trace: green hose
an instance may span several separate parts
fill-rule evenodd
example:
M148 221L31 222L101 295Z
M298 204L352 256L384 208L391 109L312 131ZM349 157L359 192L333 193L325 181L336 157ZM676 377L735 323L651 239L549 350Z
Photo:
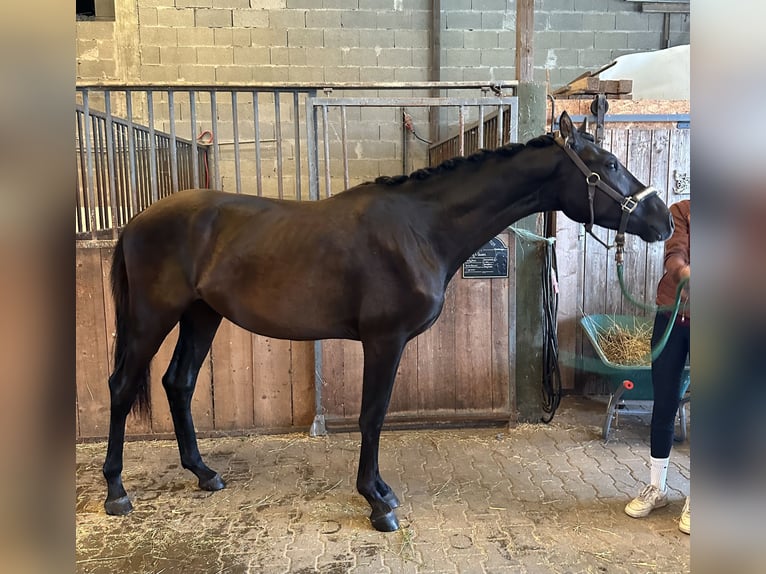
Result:
M674 305L660 306L648 305L633 298L628 291L624 283L623 268L622 263L617 263L617 273L620 286L624 295L629 302L638 307L643 309L657 312L670 311L671 313L670 319L663 335L658 342L657 346L652 350L651 359L653 361L661 354L669 338L671 331L680 308L683 289L689 281L689 278L685 278L680 281L677 290Z

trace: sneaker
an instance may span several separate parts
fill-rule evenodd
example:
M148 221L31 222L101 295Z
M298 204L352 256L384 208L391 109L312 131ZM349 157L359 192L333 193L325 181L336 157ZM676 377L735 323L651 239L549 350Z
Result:
M687 496L678 525L680 531L686 534L690 534L690 498L691 497Z
M652 510L666 506L668 501L666 492L659 490L656 486L649 484L640 492L638 496L628 503L625 508L625 513L634 518L641 518L647 516Z

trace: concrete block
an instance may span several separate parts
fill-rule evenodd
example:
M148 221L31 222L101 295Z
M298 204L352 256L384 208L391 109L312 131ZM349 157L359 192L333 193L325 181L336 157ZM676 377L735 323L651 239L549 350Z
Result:
M279 68L277 69L287 73L286 78L274 79L270 81L285 81L285 80L293 82L315 82L319 83L327 81L324 76L324 69L320 67L310 66L306 67L296 66L291 66L287 68Z
M322 8L334 9L353 10L359 9L358 0L322 0Z
M412 66L418 68L429 68L431 64L431 58L432 54L430 49L426 48L422 49L411 49L412 62Z
M352 29L375 29L377 26L377 16L374 11L364 10L350 10L341 12L341 27Z
M578 12L596 11L597 12L608 12L609 0L574 0L574 10Z
M233 28L214 28L214 41L217 46L229 47L233 46Z
M235 28L232 32L232 47L247 47L251 46L251 37L250 30L246 28L244 29Z
M320 47L324 45L324 31L321 29L293 29L287 31L287 45L291 47Z
M285 7L288 9L305 9L316 10L319 4L319 0L286 0Z
M583 30L583 14L562 12L560 13L553 13L549 14L549 25L552 30L563 31L578 31Z
M232 21L234 27L247 28L268 28L270 25L270 16L271 12L266 10L239 9L232 11Z
M393 30L412 29L412 12L406 11L379 11L377 14L377 29Z
M343 59L342 50L338 48L308 47L306 50L306 59L315 65L320 62L322 67L341 66L343 65Z
M190 9L164 8L157 8L157 25L171 27L193 27L195 24L195 14L194 10ZM145 21L140 23L145 26Z
M270 55L270 59L269 63L273 65L290 65L288 48L284 47L274 47L269 49Z
M342 66L355 66L359 67L376 66L378 65L377 51L373 48L362 48L360 47L341 51L342 57Z
M596 32L594 46L597 49L622 49L627 48L628 45L627 40L628 34L624 32Z
M412 58L410 50L399 48L388 48L386 49L381 49L378 58L378 62L382 65L389 67L410 67L412 64Z
M175 7L180 9L181 8L211 8L213 5L213 0L174 0ZM160 0L160 5L167 5L167 2L163 2Z
M159 48L160 54L160 63L163 65L193 64L197 62L196 48L192 47L161 47Z
M215 28L216 27L231 27L233 24L233 17L232 10L222 9L214 9L200 8L195 11L195 25L198 26Z
M649 20L646 14L636 12L620 12L615 14L615 30L636 31L644 31L648 30Z
M471 0L442 0L441 5L442 9L445 13L447 12L459 10L471 10L472 6Z
M627 34L627 48L636 51L642 51L655 50L661 48L661 34L656 32L646 31L648 32L639 32L635 31Z
M394 32L394 43L396 48L429 48L430 44L430 33L426 30L398 30Z
M332 28L341 28L341 17L344 11L338 10L307 10L305 22L306 28L317 28L321 29Z
M212 5L213 8L231 9L250 9L251 5L251 0L213 0Z
M343 29L335 30L329 29L324 31L324 46L329 48L360 47L360 34L359 30L347 30Z
M559 11L572 11L574 8L574 0L543 0L543 3L541 7L541 11L546 11L550 12ZM537 17L537 14L534 16Z
M178 66L172 66L160 65L158 66L141 66L140 73L141 81L152 83L173 83L178 81Z
M215 82L215 66L206 66L189 64L187 65L180 65L178 69L178 79L181 81L196 83L207 83L211 84Z
M671 32L670 37L670 45L673 46L681 45L690 44L690 32Z
M77 62L77 79L84 80L99 80L114 79L116 75L116 63L113 61L101 60L84 60Z
M586 13L582 15L582 30L606 31L607 32L615 30L616 26L615 22L616 16L615 14Z
M139 7L138 18L139 26L158 26L158 8L150 7Z
M393 48L395 40L395 30L377 30L365 30L362 38L364 46L362 47L385 48Z
M579 66L587 70L592 70L603 66L611 62L613 58L612 57L611 50L603 50L605 49L597 50L594 49L590 50L580 50L578 57Z
M593 48L595 41L595 34L591 31L586 32L560 32L560 42L559 46L565 48L575 50Z
M476 30L482 28L482 16L480 12L462 11L458 11L454 12L446 12L446 29L449 30L453 29L460 30Z
M360 68L356 66L335 66L333 67L325 67L324 72L324 81L331 82L360 82Z
M301 29L306 27L306 10L272 10L268 12L269 16L269 24L272 28Z
M470 32L466 32L464 38L464 47L467 49L479 49L498 48L498 36L497 32L475 30Z
M139 50L140 59L141 65L160 65L160 48L155 46L141 46Z
M177 44L180 46L214 46L214 36L213 29L207 28L188 28L177 30ZM142 30L142 42L146 31Z
M515 51L503 50L497 49L499 50L494 50L478 51L481 55L480 62L481 66L489 67L500 66L515 66ZM538 50L534 53L537 54Z
M568 49L578 48L583 46L573 45L566 43L572 40L587 42L587 46L592 46L593 42L593 34L589 32L575 32L544 31L536 33L534 37L535 45L535 49L561 48ZM501 44L512 46L515 50L515 31L512 35L512 41L508 44ZM582 36L574 37L570 37L571 34L582 34Z
M233 64L233 47L215 46L213 47L197 47L197 63L204 65L224 65Z
M441 45L442 49L463 48L464 44L464 38L465 32L462 30L443 30L441 33Z
M480 26L482 30L503 30L508 19L506 14L502 12L481 12L481 24ZM538 17L536 15L535 20L535 24L537 24Z
M141 44L144 45L166 46L171 45L177 45L177 35L175 29L157 27L157 28L148 27L141 30Z
M469 50L452 50L446 51L444 59L444 64L449 67L475 67L481 65L482 55L482 50Z
M432 19L430 10L417 10L411 12L411 29L416 30L431 30L431 25Z
M253 46L265 46L269 47L278 46L287 46L287 31L283 29L269 29L253 28L251 31L251 41Z
M265 47L233 47L233 63L236 65L263 65L272 63L271 58L270 49Z
M216 82L231 83L242 83L252 81L253 77L253 67L247 66L218 66L216 69Z
M578 56L577 52L569 49L560 48L562 49L553 49L547 50L549 57L555 60L557 67L572 67L578 65Z
M503 11L507 10L507 4L506 0L472 0L471 5L471 10L482 11Z
M360 67L360 81L365 82L389 82L394 81L394 68L377 66Z

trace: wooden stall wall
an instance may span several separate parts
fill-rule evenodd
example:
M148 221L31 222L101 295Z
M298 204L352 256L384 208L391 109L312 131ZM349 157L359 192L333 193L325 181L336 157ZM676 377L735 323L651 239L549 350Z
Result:
M515 313L508 303L514 300L515 235L504 233L500 236L509 249L509 278L463 279L459 270L449 285L442 314L434 325L407 345L399 367L386 424L435 424L500 420L508 421L513 407L513 341L508 337L515 327ZM363 361L361 343L352 341L333 340L324 342L323 369L323 402L328 428L349 428L356 424L361 405Z
M557 222L557 251L560 292L558 324L563 388L598 394L602 389L589 388L593 378L577 369L577 357L594 355L579 325L579 319L584 315L606 313L644 316L652 313L632 305L623 295L617 279L613 250L608 251L584 232L584 226L560 216ZM665 127L652 129L615 127L610 128L608 123L603 146L615 154L639 180L656 188L664 201L669 205L689 197L690 151L690 130ZM647 304L653 304L657 286L663 270L663 242L648 244L630 234L626 239L624 262L625 282L633 297ZM594 233L603 240L613 242L615 232L594 227Z
M192 410L196 426L202 436L245 430L262 430L271 432L308 429L314 417L313 346L312 342L295 342L264 338L250 333L224 320L219 329L211 350L200 372L192 404ZM114 311L109 282L109 271L113 247L78 247L76 257L77 429L77 439L102 438L108 436L109 416L109 393L107 381L111 369L114 331ZM173 431L172 422L161 379L172 355L177 337L177 327L167 337L153 361L150 386L152 413L151 420L141 420L132 415L128 419L127 435L132 436L171 436Z

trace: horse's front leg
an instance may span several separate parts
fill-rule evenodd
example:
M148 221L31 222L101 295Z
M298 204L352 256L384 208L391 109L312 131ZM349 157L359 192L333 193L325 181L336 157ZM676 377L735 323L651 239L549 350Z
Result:
M357 490L365 497L372 509L370 520L374 528L380 531L396 531L400 526L394 510L399 504L396 495L380 476L378 462L379 442L381 430L392 392L395 376L404 346L404 340L375 338L363 340L364 358L364 371L362 401L359 423L362 438L357 483Z

